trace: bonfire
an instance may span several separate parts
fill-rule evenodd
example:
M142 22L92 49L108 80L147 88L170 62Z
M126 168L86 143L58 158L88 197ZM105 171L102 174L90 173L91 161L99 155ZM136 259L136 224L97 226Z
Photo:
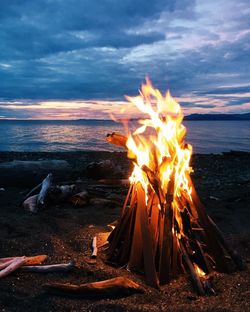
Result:
M169 92L164 95L158 90L153 87L150 81L146 79L146 84L142 85L139 96L127 98L137 109L147 117L139 121L140 126L133 132L128 129L126 136L117 133L107 134L107 141L127 149L129 158L133 161L134 167L130 179L130 186L116 226L109 236L108 260L121 266L127 265L128 270L144 273L147 283L156 288L167 283L182 273L189 273L197 292L202 295L213 292L209 277L214 270L221 272L229 272L237 268L241 269L243 265L240 256L228 245L219 229L213 221L207 214L203 205L198 196L190 175L193 171L190 165L193 147L185 142L186 129L182 122L184 117L180 106L171 96Z

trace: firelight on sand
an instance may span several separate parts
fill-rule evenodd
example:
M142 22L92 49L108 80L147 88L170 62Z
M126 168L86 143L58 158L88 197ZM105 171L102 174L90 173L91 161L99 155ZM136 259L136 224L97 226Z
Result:
M147 117L139 121L140 126L133 132L128 129L126 136L115 133L107 134L107 141L127 149L129 158L133 161L134 167L130 179L130 187L117 224L109 236L108 260L119 265L127 265L130 270L144 273L148 284L156 288L167 283L181 273L189 273L197 292L202 295L214 292L208 276L213 270L228 272L236 268L243 268L241 257L228 245L219 229L208 215L196 192L190 176L192 170L190 163L193 148L185 142L186 130L182 123L183 115L180 106L171 96L168 91L165 96L152 86L151 82L147 79L146 84L142 85L139 96L125 98Z

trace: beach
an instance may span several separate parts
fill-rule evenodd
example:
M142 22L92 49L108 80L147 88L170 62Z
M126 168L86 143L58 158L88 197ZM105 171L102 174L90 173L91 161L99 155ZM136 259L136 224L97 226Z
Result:
M122 203L129 185L116 185L108 187L108 192L121 197L120 202L108 203L99 202L82 207L77 207L69 203L62 203L41 209L37 214L30 214L19 205L25 193L40 182L51 171L56 182L74 181L80 178L86 187L98 187L100 179L127 179L132 167L124 152L81 151L77 152L0 152L0 199L1 203L0 234L0 257L47 254L49 263L67 262L73 260L78 267L71 272L42 274L17 271L0 281L0 311L7 311L249 311L249 284L250 232L249 228L250 184L250 153L234 152L219 154L199 154L192 157L192 165L194 172L192 176L198 192L206 207L207 211L223 232L227 240L247 261L247 270L229 274L215 273L213 279L213 284L217 295L202 297L197 296L192 287L190 280L184 274L163 287L161 291L146 286L142 276L130 272L123 268L115 268L103 262L101 252L94 265L89 262L91 252L90 245L94 234L108 231L107 225L118 218ZM127 276L144 287L145 293L117 299L104 299L92 300L50 295L43 288L43 284L55 282L70 282L76 284L101 280L118 276ZM117 172L100 171L94 176L89 174L89 164L110 161ZM52 160L62 161L52 163ZM102 190L107 190L103 185Z

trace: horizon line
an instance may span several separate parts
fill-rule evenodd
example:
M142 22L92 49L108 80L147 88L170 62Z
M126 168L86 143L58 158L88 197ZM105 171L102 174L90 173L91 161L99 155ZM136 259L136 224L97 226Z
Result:
M137 118L120 118L116 120L114 120L110 118L109 119L105 118L80 118L72 119L74 118L68 119L52 119L42 118L44 119L38 118L5 118L2 116L0 116L0 121L6 120L7 121L91 121L89 120L94 121L92 120L99 121L110 121L117 122L125 120L138 120L143 119L139 117ZM186 115L184 113L184 120L186 116L187 117L196 115L203 116L219 116L224 115L228 116L239 115L245 115L250 114L250 111L246 113L225 113L221 112L209 113L193 113Z

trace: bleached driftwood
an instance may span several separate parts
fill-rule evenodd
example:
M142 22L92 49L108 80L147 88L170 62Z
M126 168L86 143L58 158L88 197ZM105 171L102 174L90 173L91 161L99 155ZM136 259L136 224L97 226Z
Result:
M29 197L24 201L22 205L24 209L25 209L33 213L37 212L37 205L38 195L34 195L30 197Z
M12 265L12 262L16 259L14 258L11 259L4 262L0 263L0 270L4 269L10 265L11 263Z
M40 265L28 266L24 266L20 269L22 269L22 271L29 272L46 273L57 272L67 272L73 269L75 266L73 261L68 262L70 263L64 263L48 265Z
M0 271L0 278L2 278L8 275L19 268L20 267L25 263L25 257L19 257L21 258L17 257L19 258L14 258L7 267L6 267Z
M84 297L90 297L94 298L101 297L117 297L126 296L130 295L134 293L142 293L143 291L140 285L129 279L125 277L118 277L102 281L77 285L71 284L65 284L57 283L47 284L43 286L50 292L53 293L68 295L76 295Z
M48 194L50 189L52 185L52 181L53 177L51 173L49 173L47 177L43 180L40 192L38 195L37 202L37 208L45 206L47 199Z
M43 183L39 183L38 185L33 188L25 195L25 197L20 204L20 206L22 206L26 200L32 196L36 191L38 191L42 184Z

